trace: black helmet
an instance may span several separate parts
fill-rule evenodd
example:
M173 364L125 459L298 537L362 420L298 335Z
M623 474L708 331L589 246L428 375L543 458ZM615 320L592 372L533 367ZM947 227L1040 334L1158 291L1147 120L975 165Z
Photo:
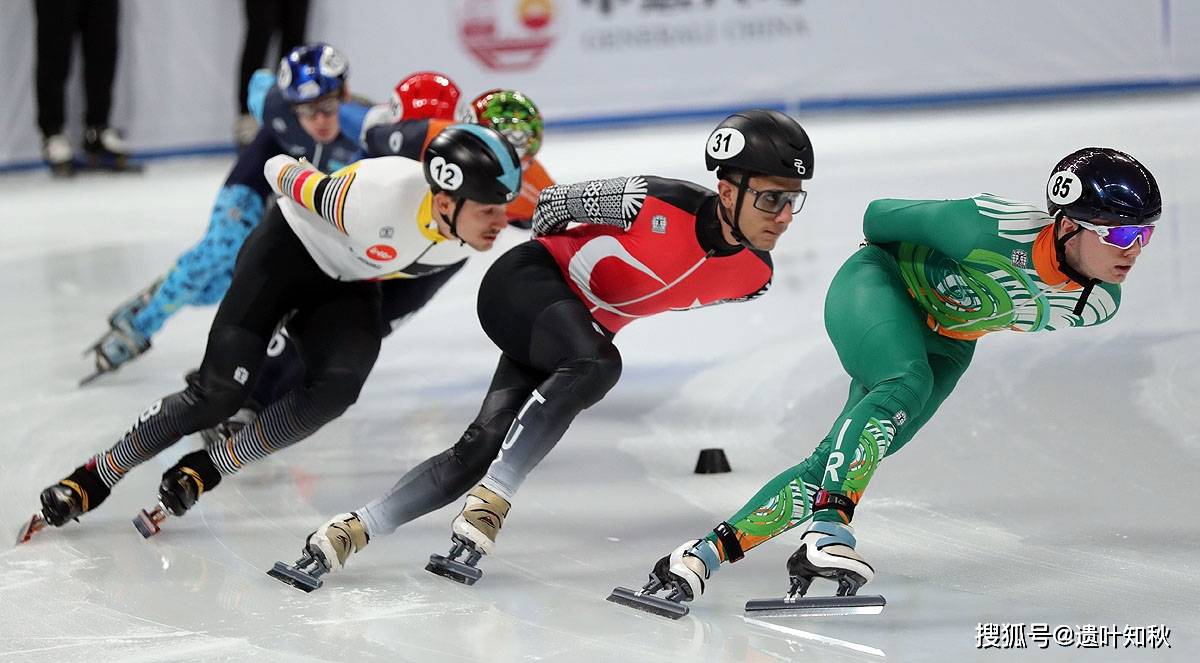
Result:
M779 111L758 109L736 113L724 119L711 134L706 145L706 168L711 171L720 168L736 169L753 174L808 179L813 176L813 149L809 138L797 120Z
M426 148L423 159L425 178L434 192L445 192L461 200L471 200L486 204L505 204L514 200L520 191L521 167L516 152L509 142L493 129L474 124L456 124L448 127L439 133Z
M1154 177L1142 164L1127 154L1111 148L1088 147L1079 150L1062 159L1054 168L1047 183L1047 198L1048 212L1057 218L1061 214L1081 220L1102 219L1120 224L1143 224L1156 222L1161 213L1161 194Z

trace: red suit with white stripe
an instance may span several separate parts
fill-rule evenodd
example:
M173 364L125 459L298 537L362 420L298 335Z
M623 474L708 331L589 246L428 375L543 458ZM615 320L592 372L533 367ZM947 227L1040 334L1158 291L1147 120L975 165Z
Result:
M535 215L535 233L554 233L537 239L550 251L572 291L587 305L592 316L607 329L614 333L633 320L669 310L681 310L753 298L767 289L773 273L769 253L726 245L721 238L720 223L716 217L717 194L691 183L654 177L631 177L549 187L543 194ZM569 221L590 224L555 233Z

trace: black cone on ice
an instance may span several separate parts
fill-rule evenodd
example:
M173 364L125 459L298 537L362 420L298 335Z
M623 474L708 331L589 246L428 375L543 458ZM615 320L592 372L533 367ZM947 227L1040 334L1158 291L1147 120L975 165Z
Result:
M731 469L725 453L722 448L711 448L701 450L696 464L694 472L698 474L729 473Z

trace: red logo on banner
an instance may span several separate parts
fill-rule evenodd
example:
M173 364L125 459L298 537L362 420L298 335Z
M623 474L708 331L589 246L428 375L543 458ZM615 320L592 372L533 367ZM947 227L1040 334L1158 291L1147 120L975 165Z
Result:
M366 255L373 260L384 262L390 261L396 258L397 254L396 250L389 245L381 244L370 246L366 251Z
M554 6L552 0L461 0L459 7L459 36L469 52L489 69L500 71L529 70L539 63L548 47L553 43Z

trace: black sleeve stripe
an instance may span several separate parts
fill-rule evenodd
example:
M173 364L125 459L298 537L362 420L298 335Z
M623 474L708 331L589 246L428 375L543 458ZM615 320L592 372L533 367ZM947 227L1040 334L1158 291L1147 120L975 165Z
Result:
M644 178L647 182L648 194L673 206L690 213L696 215L705 201L717 193L694 183L682 180L649 176Z

